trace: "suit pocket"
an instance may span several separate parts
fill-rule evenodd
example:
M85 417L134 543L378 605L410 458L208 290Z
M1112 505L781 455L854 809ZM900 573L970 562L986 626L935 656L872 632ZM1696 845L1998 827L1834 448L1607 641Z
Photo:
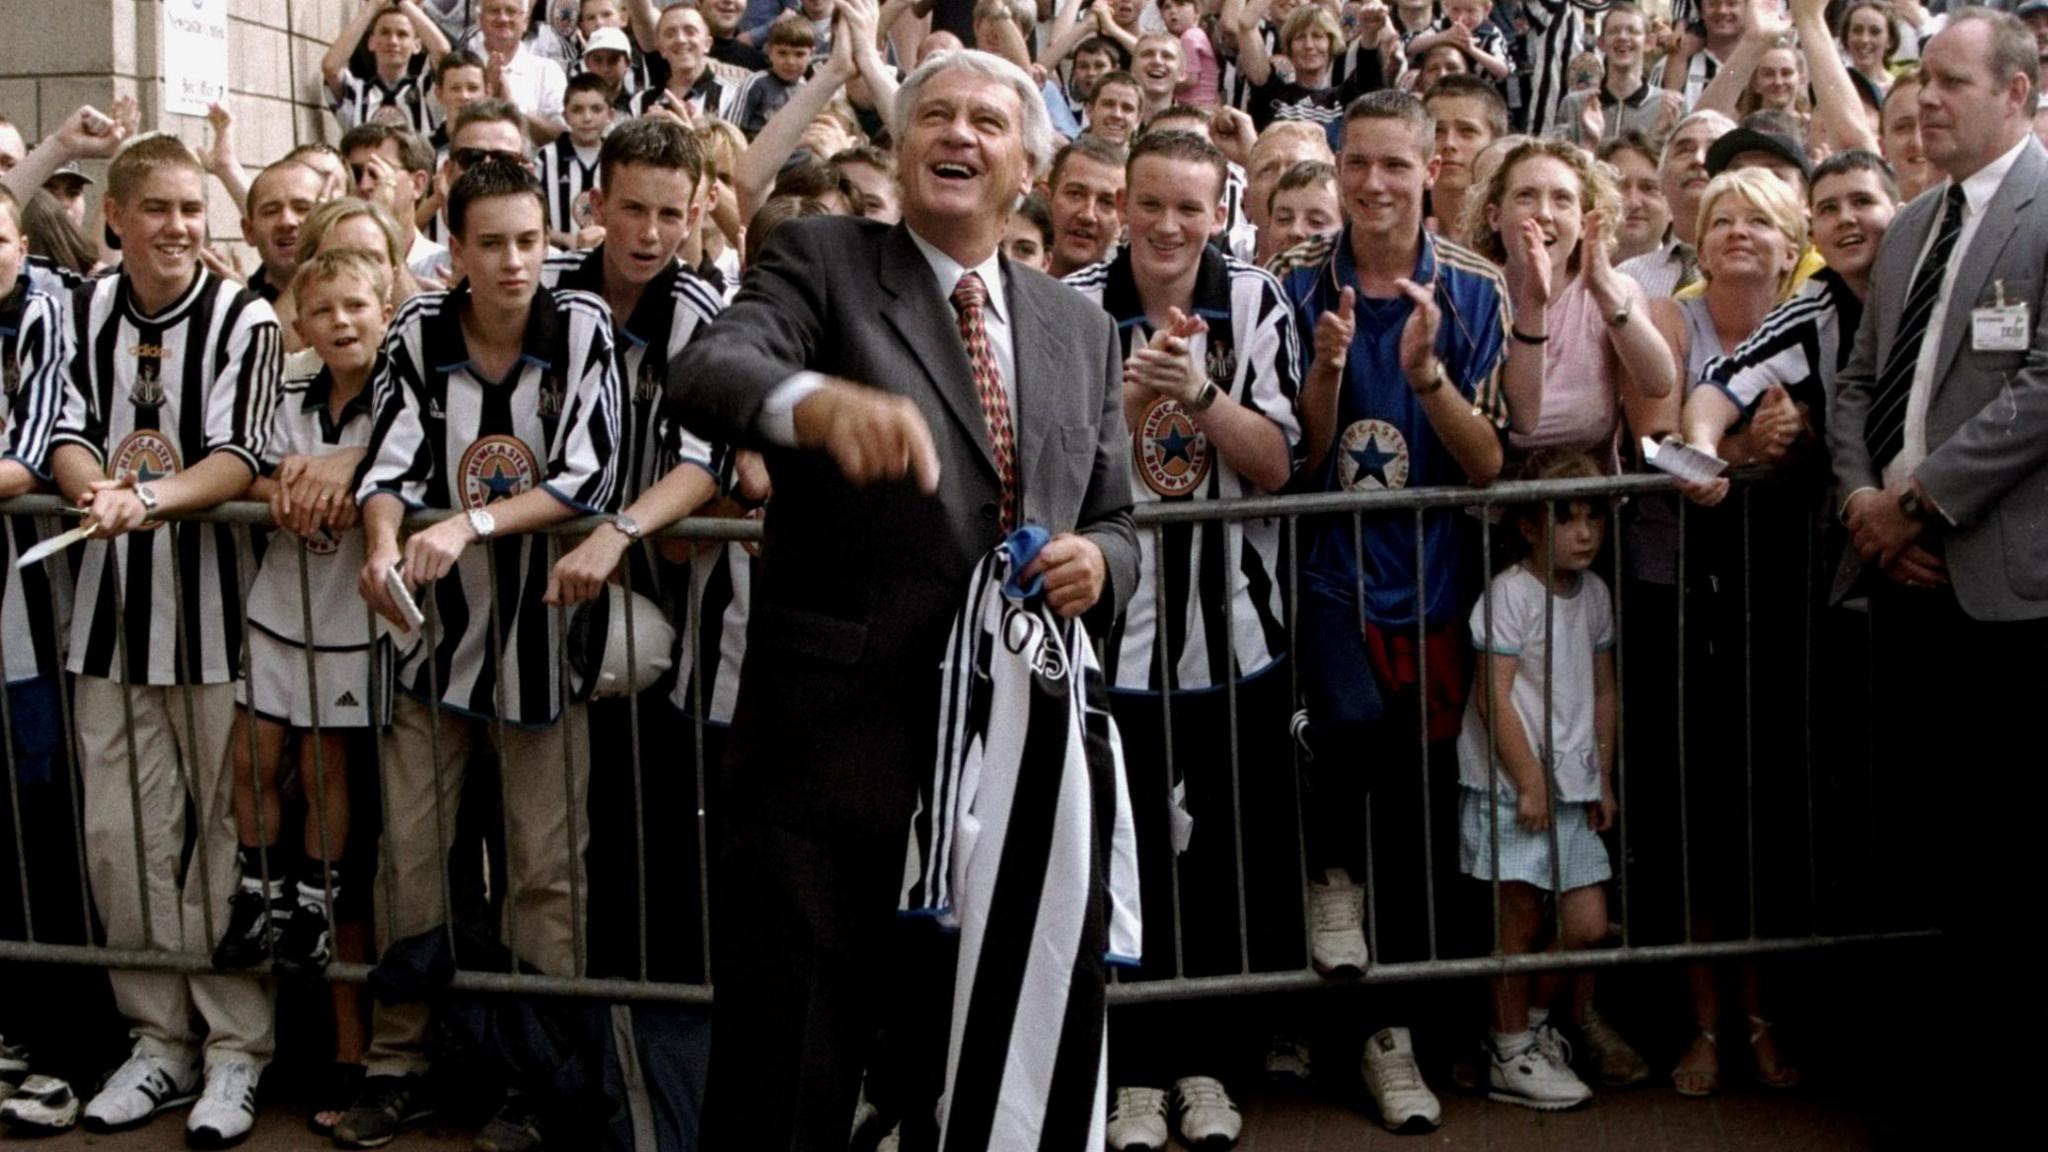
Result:
M864 649L867 625L819 613L778 606L762 606L755 627L755 634L763 648L790 652L836 665L851 666L858 661Z

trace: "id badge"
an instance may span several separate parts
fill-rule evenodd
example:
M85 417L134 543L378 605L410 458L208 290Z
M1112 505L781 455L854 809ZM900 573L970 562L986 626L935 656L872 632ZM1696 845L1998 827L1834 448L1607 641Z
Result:
M2030 343L2029 309L2024 300L2010 302L2006 299L2003 282L1998 281L1993 303L1973 309L1971 314L1972 350L1979 352L1997 352L2026 351Z

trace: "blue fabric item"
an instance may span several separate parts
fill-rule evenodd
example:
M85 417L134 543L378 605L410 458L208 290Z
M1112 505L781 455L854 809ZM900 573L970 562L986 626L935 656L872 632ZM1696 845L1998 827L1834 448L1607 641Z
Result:
M47 676L6 684L17 780L23 785L46 785L52 778L52 761L59 742L60 717L58 696L54 679Z
M1029 600L1042 594L1044 583L1042 575L1034 577L1028 586L1018 583L1018 576L1034 559L1051 538L1049 529L1032 521L1017 528L1007 537L1001 546L1008 555L1010 567L1003 586L1004 596L1014 600Z

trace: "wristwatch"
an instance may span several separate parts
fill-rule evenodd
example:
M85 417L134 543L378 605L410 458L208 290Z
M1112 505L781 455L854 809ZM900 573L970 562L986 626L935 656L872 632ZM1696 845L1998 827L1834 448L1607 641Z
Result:
M159 498L152 488L147 484L137 484L133 489L134 494L151 519L155 518L159 508Z
M489 511L480 508L468 510L467 518L478 540L487 540L492 537L496 529L495 519Z
M1632 316L1633 302L1624 302L1621 307L1608 318L1609 327L1619 328L1625 325Z
M1214 403L1222 391L1213 380L1205 380L1203 386L1185 407L1190 413L1198 413L1208 410Z
M1432 369L1427 387L1414 387L1415 393L1419 396L1426 396L1432 394L1448 383L1448 376L1443 363L1440 359L1432 357Z
M1916 485L1909 485L1901 492L1898 502L1901 513L1914 522L1925 523L1933 518L1933 509Z
M642 529L637 520L625 513L621 512L613 515L609 520L610 524L629 540L636 541L640 538Z

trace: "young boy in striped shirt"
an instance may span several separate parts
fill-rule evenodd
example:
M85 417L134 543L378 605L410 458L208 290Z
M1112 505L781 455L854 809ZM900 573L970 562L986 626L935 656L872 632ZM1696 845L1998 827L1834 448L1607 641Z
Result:
M108 946L210 953L237 872L227 753L243 650L242 577L250 563L245 536L228 524L164 522L242 495L260 470L280 371L279 329L272 308L244 286L212 276L196 259L205 235L204 173L198 160L176 137L154 134L132 140L109 164L105 218L124 246L121 273L81 284L73 301L71 350L50 468L60 491L87 512L93 531L82 552L69 655L84 792L88 871ZM139 1126L163 1109L195 1099L204 1054L205 1091L186 1128L195 1143L235 1141L252 1128L255 1085L273 1050L270 998L253 977L126 970L109 974L118 1004L133 1026L134 1050L85 1110L85 1124L98 1132Z

